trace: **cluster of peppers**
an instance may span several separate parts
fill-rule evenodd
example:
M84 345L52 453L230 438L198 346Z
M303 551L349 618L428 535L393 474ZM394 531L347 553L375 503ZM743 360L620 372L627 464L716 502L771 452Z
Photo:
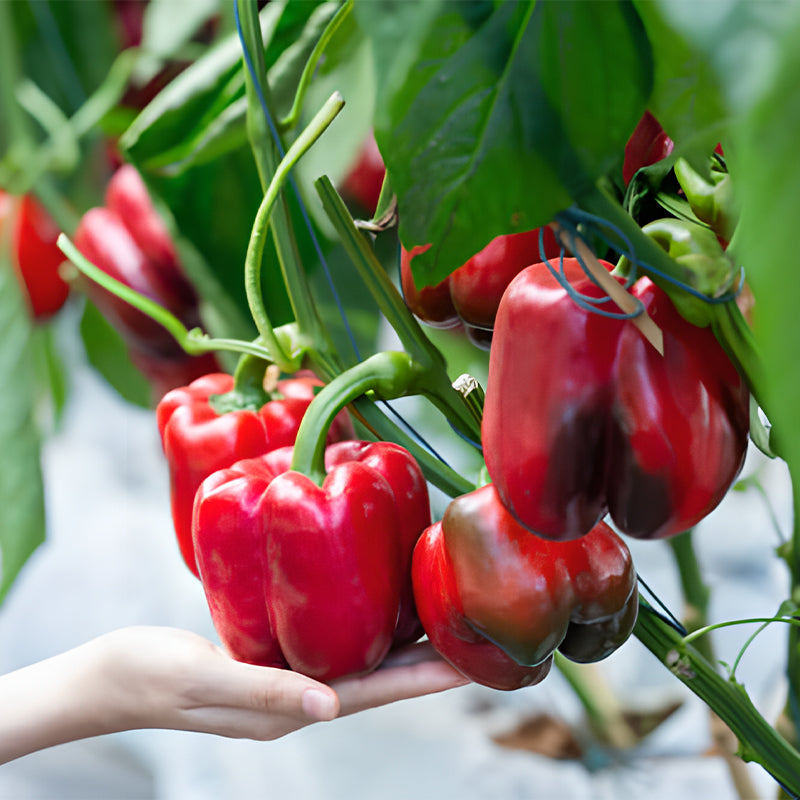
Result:
M242 357L235 377L213 370L166 394L157 406L157 421L170 471L173 521L183 561L201 581L219 638L234 657L250 663L290 668L324 681L376 669L390 650L426 635L442 656L471 680L505 691L534 684L546 677L556 651L577 663L605 659L631 635L638 612L637 580L628 546L602 519L608 514L621 533L647 539L673 536L693 526L719 504L743 464L749 424L749 394L745 384L710 330L696 328L679 315L663 290L644 277L628 290L664 336L661 353L624 316L599 314L588 303L604 293L579 259L565 258L551 228L499 237L440 285L417 293L409 270L413 252L403 254L402 286L409 309L433 324L458 325L488 334L491 344L481 439L490 482L452 500L440 521L432 522L426 479L411 453L396 443L359 441L345 407L366 390L397 397L414 386L415 361L403 353L371 384L354 381L355 371L368 375L367 361L324 386L313 374L276 379L266 361L250 354ZM185 292L168 237L126 227L124 221L143 216L124 212L118 184L109 188L108 208L89 211L75 237L85 254L124 283L161 302L184 321L196 312L196 297ZM107 310L134 345L168 359L173 355L150 320L109 293ZM169 280L159 266L170 264Z

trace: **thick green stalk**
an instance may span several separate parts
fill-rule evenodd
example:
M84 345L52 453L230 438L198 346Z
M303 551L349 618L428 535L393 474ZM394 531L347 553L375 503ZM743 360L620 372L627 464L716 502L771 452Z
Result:
M788 653L787 674L789 683L788 714L794 725L795 733L795 741L800 741L800 627L790 626L788 637ZM791 599L796 603L800 604L800 481L797 470L789 468L792 482L794 519L792 536L790 547L786 549L786 559L790 569L791 591Z
M458 429L474 441L480 441L480 423L454 388L446 370L446 364L441 353L426 336L361 232L357 229L346 207L326 175L321 177L315 183L326 213L339 234L343 244L359 274L387 321L392 326L406 351L426 370L426 383L420 387L421 392L433 402Z
M318 314L301 261L285 193L281 192L277 199L271 221L272 234L285 285L300 335L305 341L312 365L322 378L330 378L342 370L330 337ZM247 124L251 145L262 186L266 190L278 167L279 156L277 145L268 126L261 100L270 108L270 90L267 82L257 4L256 0L241 0L239 17L244 47L252 62L254 75L245 67L246 90L248 99Z
M704 581L696 558L691 530L678 536L670 538L668 543L674 555L679 574L685 606L683 623L690 633L708 625L707 615L710 592ZM698 640L696 647L711 664L716 663L710 638L706 636Z
M261 286L261 266L266 240L266 235L292 168L327 128L344 105L341 95L335 93L324 105L311 122L296 140L276 168L256 215L245 259L245 284L248 303L260 336L278 356L277 364L285 371L292 372L299 368L300 364L283 352L275 336L264 302ZM304 330L300 324L301 337Z
M443 462L400 428L386 416L370 398L363 397L353 402L354 409L363 422L374 434L377 438L396 442L408 450L419 464L427 480L450 497L455 497L472 491L476 488L475 484Z
M319 484L323 482L325 476L324 455L327 433L334 418L345 406L369 392L381 399L392 399L403 396L409 392L419 377L419 366L404 352L381 352L372 356L341 374L324 387L314 399L305 413L297 434L292 461L292 469L303 473Z
M634 634L651 652L655 657L722 719L736 736L740 744L739 754L742 759L759 763L790 792L796 795L800 794L800 755L763 717L753 705L743 686L733 680L721 677L696 648L684 642L679 632L661 618L648 606L642 602Z

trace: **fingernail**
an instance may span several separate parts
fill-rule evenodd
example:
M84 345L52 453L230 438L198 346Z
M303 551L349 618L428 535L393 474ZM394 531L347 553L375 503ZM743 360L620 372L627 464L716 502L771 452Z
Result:
M302 707L305 714L310 717L320 721L331 720L337 716L338 712L338 704L334 695L315 689L308 689L303 693L302 702Z

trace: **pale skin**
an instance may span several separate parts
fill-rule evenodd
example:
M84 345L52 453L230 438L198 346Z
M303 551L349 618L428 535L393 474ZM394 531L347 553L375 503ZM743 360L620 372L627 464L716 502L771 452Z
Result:
M303 727L404 699L438 692L468 683L466 679L438 657L428 644L416 644L392 654L378 670L362 677L347 677L326 685L295 672L238 663L215 644L195 634L174 628L141 626L118 629L68 651L0 677L0 764L64 742L128 730L154 728L202 732L228 737L271 741Z

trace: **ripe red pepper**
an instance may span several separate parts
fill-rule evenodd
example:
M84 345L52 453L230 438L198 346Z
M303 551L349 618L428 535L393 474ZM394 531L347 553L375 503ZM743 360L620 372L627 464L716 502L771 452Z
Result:
M267 402L256 409L242 408L223 412L214 408L212 397L233 392L235 378L223 373L213 373L195 380L187 386L172 390L163 397L156 409L156 418L170 473L172 516L179 547L185 563L194 574L198 575L191 531L192 506L195 494L202 481L215 471L229 467L238 460L255 457L277 448L293 444L302 418L321 382L309 376L278 381L277 388L280 397ZM342 412L331 427L329 442L353 436L352 425L346 412Z
M13 220L11 216L14 204L12 196L0 190L0 229L11 226L12 244L12 258L18 271L20 282L25 290L33 318L41 322L55 314L65 304L70 290L69 286L59 273L59 267L66 259L56 243L60 230L44 208L30 194L21 198Z
M503 293L516 274L529 265L540 261L540 230L499 236L438 284L417 290L411 268L413 257L427 250L427 246L415 247L411 251L401 250L401 283L406 303L412 312L429 325L442 328L451 328L463 323L470 334L493 330L498 305ZM558 256L560 248L550 228L544 228L544 257L553 258Z
M623 169L623 179L626 186L628 185L637 171L642 168L653 164L667 157L672 153L674 146L673 142L656 119L650 112L646 111L634 130L625 147Z
M747 387L710 330L695 327L680 316L665 293L644 277L630 289L664 333L664 356L660 355L629 321L605 317L577 305L543 263L528 267L510 284L499 309L490 359L482 432L487 467L502 500L517 519L539 535L561 541L585 535L607 511L621 531L638 538L663 538L689 529L716 507L728 490L743 464L749 427L749 395ZM574 259L564 259L566 276L576 291L597 298L601 293Z
M194 509L193 533L200 575L214 623L223 644L239 660L274 666L287 666L321 680L368 672L377 667L393 644L408 641L407 616L402 609L413 544L430 520L427 488L419 467L407 451L392 443L341 442L327 447L325 460L328 472L321 487L299 472L287 471L292 448L284 448L255 459L243 460L206 478L198 491Z
M517 523L503 505L491 484L451 501L441 521L426 529L415 551L413 563L414 589L420 617L428 637L444 658L472 680L497 689L511 690L539 682L548 674L555 649L574 661L587 662L604 659L630 636L638 612L638 596L635 572L627 545L603 522L579 540L559 543L539 538Z

